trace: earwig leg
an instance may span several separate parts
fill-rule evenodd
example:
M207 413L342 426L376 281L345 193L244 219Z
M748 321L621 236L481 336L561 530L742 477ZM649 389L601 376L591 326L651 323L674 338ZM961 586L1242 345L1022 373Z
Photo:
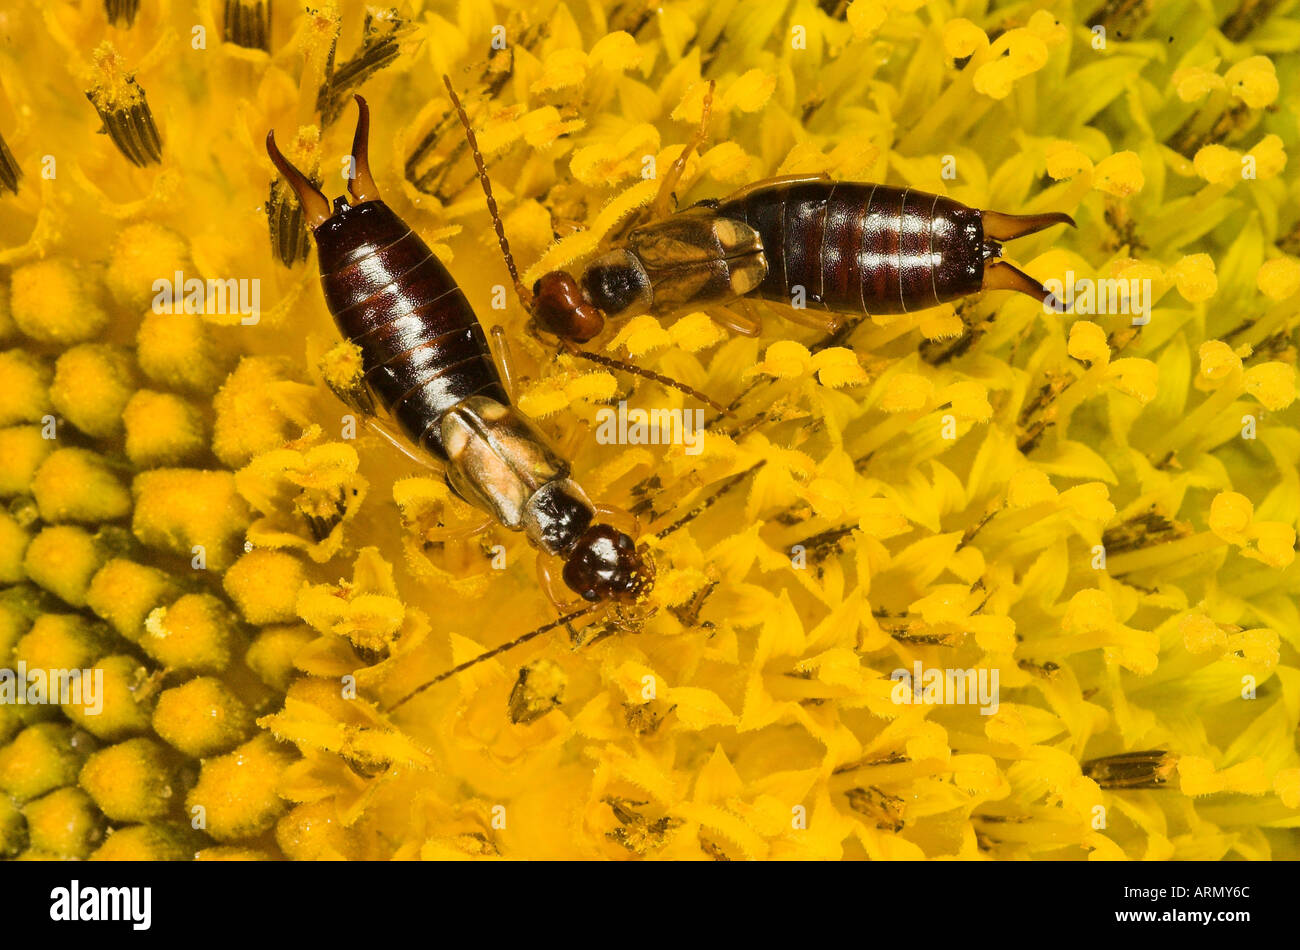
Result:
M633 538L639 537L641 533L641 524L637 516L624 509L602 504L597 504L593 506L600 522L609 524Z
M984 210L980 212L986 238L1001 241L1007 241L1032 234L1057 224L1067 224L1073 227L1078 227L1070 215L1059 212L1025 215L1013 215Z
M370 416L366 421L367 426L377 434L381 436L410 460L437 473L442 474L442 468L430 459L419 454L400 436L391 430L384 423Z
M526 377L519 372L519 366L512 352L508 338L503 327L495 324L489 331L496 354L506 392L512 404L517 404L518 397L523 385L526 381Z
M353 175L349 179L347 188L357 204L380 199L379 191L372 177L368 161L369 111L365 99L359 95L354 95L359 112L351 153Z
M668 215L674 192L680 181L690 155L701 147L705 139L711 114L713 96L716 83L710 81L704 99L700 124L694 136L686 145L663 179L652 207L652 221Z
M761 331L761 320L753 311L742 314L728 308L720 307L711 307L708 312L710 319L725 329L742 336L751 337L757 337Z
M1025 273L1004 260L987 261L984 268L982 290L1010 290L1032 297L1042 303L1050 305L1059 312L1065 312L1065 306L1047 288Z
M274 132L270 131L267 136L266 145L269 156L277 169L289 183L297 196L304 213L309 228L314 229L331 216L330 204L320 190L315 187L305 175L287 160L277 147L274 137Z
M793 174L773 177L751 183L725 198L724 202L730 202L741 199L755 191L772 187L832 180L829 173L823 172L816 174Z
M770 305L779 308L782 318L793 323L830 334L837 332L845 324L845 315L830 311L816 310L807 307L797 308L791 305L779 303L771 303Z
M539 551L536 562L539 586L559 616L573 611L578 606L575 602L576 596L556 575L555 569L558 559Z
M467 540L485 532L493 523L493 519L489 517L484 517L478 522L460 526L436 529L425 532L423 539L432 543L445 543L455 541Z

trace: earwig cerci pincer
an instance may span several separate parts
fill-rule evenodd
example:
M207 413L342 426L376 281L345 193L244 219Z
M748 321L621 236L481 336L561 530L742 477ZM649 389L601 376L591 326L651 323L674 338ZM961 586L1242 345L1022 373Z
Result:
M323 194L279 152L272 132L266 137L269 156L297 195L315 239L325 301L342 335L360 348L364 370L362 389L340 395L362 412L388 415L411 443L441 461L452 490L511 530L521 530L542 553L563 560L562 581L587 602L613 604L616 610L636 611L654 582L654 565L632 536L607 521L619 519L615 510L595 507L571 477L569 463L557 455L533 424L513 407L483 331L463 292L424 242L381 199L368 165L369 114L365 100L356 96L359 114L352 150L351 201L338 196L332 209ZM550 583L545 559L541 561L543 577Z
M987 290L1011 290L1063 309L1043 285L1001 257L1001 243L1075 221L1063 212L1017 215L972 208L944 196L879 184L835 181L826 175L794 175L757 182L721 200L705 200L672 214L668 208L689 156L703 141L713 95L710 83L699 130L666 174L646 222L584 268L579 279L561 270L545 273L533 286L530 312L540 328L571 344L589 341L601 333L607 319L640 315L669 316L690 308L709 308L709 316L733 331L755 336L760 328L757 318L728 311L723 306L756 298L785 305L789 318L828 330L836 329L839 315L897 314L921 310ZM798 298L806 309L790 306Z

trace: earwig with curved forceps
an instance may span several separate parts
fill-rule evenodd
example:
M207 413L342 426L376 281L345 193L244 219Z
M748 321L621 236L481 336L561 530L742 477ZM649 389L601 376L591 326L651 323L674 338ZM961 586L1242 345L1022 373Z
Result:
M279 151L271 131L265 143L270 159L296 192L315 239L325 302L343 336L361 349L364 375L356 392L335 392L405 452L400 437L373 416L381 411L415 447L439 460L452 491L509 529L523 532L534 548L563 562L562 580L589 605L560 618L559 625L608 603L619 617L636 619L654 582L654 564L632 536L609 522L620 520L617 510L594 506L570 474L570 464L555 453L533 424L513 406L482 329L463 292L421 238L382 201L368 166L369 109L358 95L359 116L352 147L353 175L347 185L351 201L340 195L332 205ZM539 555L539 571L548 594L559 605L546 560Z
M531 295L524 294L511 260L506 260L517 287L537 326L571 346L599 336L608 319L646 314L664 317L689 309L707 308L715 321L746 336L759 333L758 320L721 309L725 305L757 298L786 305L788 318L829 331L837 330L841 315L895 314L921 310L986 290L1011 290L1063 309L1044 285L1001 258L1001 244L1059 224L1076 225L1069 215L1058 212L1016 215L972 208L946 197L880 184L832 181L828 175L794 175L757 182L722 200L705 200L673 214L667 209L690 154L702 146L713 96L710 82L700 127L664 178L646 223L631 229L623 240L586 266L578 280L565 271L550 271L535 282ZM825 316L790 307L800 287L807 311L821 311ZM456 102L473 144L472 130Z

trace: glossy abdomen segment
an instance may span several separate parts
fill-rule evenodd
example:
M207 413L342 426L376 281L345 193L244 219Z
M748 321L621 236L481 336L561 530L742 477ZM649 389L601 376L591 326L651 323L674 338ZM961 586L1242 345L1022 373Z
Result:
M760 236L769 270L755 295L789 305L801 285L807 306L842 313L901 313L926 308L979 291L983 275L983 228L979 211L947 198L909 189L866 183L815 180L753 189L721 204L716 213L749 224Z
M361 348L366 383L378 401L388 410L408 438L444 460L448 457L439 422L445 413L472 395L485 395L506 406L509 402L482 330L462 291L423 241L380 200L343 209L315 230L325 300L342 335Z

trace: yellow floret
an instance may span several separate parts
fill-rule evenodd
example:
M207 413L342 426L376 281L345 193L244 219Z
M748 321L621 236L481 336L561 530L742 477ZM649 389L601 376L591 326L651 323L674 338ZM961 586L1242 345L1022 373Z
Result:
M99 542L82 528L69 525L55 525L43 529L29 544L24 559L24 569L29 579L73 606L82 607L86 605L86 593L91 579L105 561L105 554Z
M357 856L355 847L337 815L337 807L331 798L297 806L277 823L275 834L277 844L286 856L295 860L336 860Z
M1241 357L1223 341L1215 340L1207 340L1200 345L1198 352L1200 363L1200 373L1206 380L1215 381L1222 380L1234 372L1241 370L1242 366Z
M13 320L10 299L10 289L6 283L0 282L0 341L6 341L12 338L18 330Z
M0 467L0 499L29 493L36 470L57 444L53 440L44 438L40 426L16 426L0 429L0 458L5 461Z
M236 491L233 472L186 469L160 469L139 474L132 485L136 503L132 527L136 536L142 543L193 558L196 554L193 547L201 545L208 569L222 570L233 560L234 551L251 519L246 503Z
M179 669L218 673L229 665L236 621L219 599L209 594L189 594L181 597L169 607L158 607L146 617L144 634L139 641L141 648L151 657L169 669Z
M175 232L154 223L146 222L127 227L118 233L111 248L108 270L104 278L116 301L135 311L142 311L149 306L155 295L153 284L157 280L175 281L175 272L180 271L188 278L198 276L194 271L187 242Z
M302 429L310 424L309 404L315 393L314 387L294 381L288 361L266 357L248 357L243 359L223 385L214 400L216 415L213 431L213 450L222 461L233 468L244 465L254 456L280 447L287 439L297 435L292 426Z
M26 821L21 810L7 795L0 795L0 859L11 858L23 851L27 846L28 835Z
M145 617L156 607L175 598L180 592L174 581L162 571L120 558L114 558L102 567L91 580L86 597L86 605L99 616L110 623L119 635L136 642L142 634Z
M0 750L0 789L19 803L24 803L57 788L73 783L88 750L85 737L77 737L74 729L67 725L52 723L38 723L20 732L9 745Z
M37 471L32 483L32 492L39 507L42 519L48 522L90 522L109 521L124 517L131 509L131 495L109 469L102 457L86 449L64 448L52 452Z
M23 564L23 557L30 539L30 534L9 512L0 510L0 584L7 585L18 583L24 579Z
M269 828L284 809L284 802L276 793L276 787L284 770L294 758L291 747L280 746L269 734L261 734L228 754L205 761L197 783L186 798L187 809L192 813L196 806L203 809L207 834L219 841L237 840L254 836Z
M55 791L26 805L23 811L27 824L31 848L57 856L61 859L85 859L103 839L105 833L103 816L96 810L89 796L81 788L67 787Z
M1268 56L1258 55L1245 59L1231 67L1224 76L1224 81L1232 93L1243 100L1251 108L1258 109L1269 105L1277 98L1280 86L1273 61Z
M49 394L49 387L52 376L51 370L37 357L23 350L11 349L0 353L0 426L7 426L22 422L40 422L52 409Z
M215 391L225 373L225 364L212 340L209 330L200 317L192 314L160 314L148 313L144 317L137 333L136 359L141 369L150 379L170 387L206 394Z
M1204 146L1197 151L1193 159L1193 163L1196 173L1211 183L1227 184L1241 179L1241 154L1215 142Z
M124 349L107 344L87 343L68 349L56 362L50 395L54 408L80 430L91 436L105 438L118 434L122 427L122 413L135 387L134 373L130 357Z
M102 672L102 694L95 696L93 704L84 692L81 704L63 703L62 709L66 717L100 739L114 741L147 731L150 721L149 706L154 686L147 669L135 658L127 655L112 655L99 660L91 669L91 677L98 677Z
M333 391L346 392L361 385L364 369L362 349L351 341L341 340L323 355L318 364L322 377Z
M86 274L67 261L50 259L19 268L13 272L10 303L13 318L20 331L30 338L44 342L70 344L92 339L100 335L108 321L108 314L98 305Z
M1269 410L1279 411L1290 405L1296 399L1296 370L1292 364L1276 361L1271 361L1253 366L1245 372L1243 379L1246 391L1252 395Z
M14 591L6 591L0 602L0 668L7 662L13 648L21 637L29 630L39 612L39 607L30 607L24 603L17 601L16 594L24 589L20 588Z
M246 738L252 726L252 716L248 709L220 680L210 677L198 677L180 686L167 690L160 695L153 716L154 731L164 740L191 758L199 759L226 752Z
M1134 151L1122 151L1112 155L1098 163L1095 169L1094 187L1117 197L1127 197L1141 190L1145 183L1141 159Z
M95 624L76 614L44 614L38 617L28 633L14 647L14 661L24 661L29 669L62 670L83 669L90 666L105 650L106 640L103 630L97 629Z
M1264 295L1275 301L1287 299L1300 289L1300 263L1289 257L1279 257L1268 260L1260 266L1256 278L1257 286Z
M174 465L200 457L207 446L203 416L196 407L177 395L141 389L132 396L122 412L122 420L125 425L125 450L131 461L139 467Z
M268 686L281 691L286 690L297 672L294 665L294 657L318 636L309 628L303 625L268 628L258 635L245 655L245 662Z
M90 860L131 861L164 860L186 860L194 856L197 839L186 826L152 824L148 825L134 825L111 831L102 846L90 855Z
M231 861L235 862L272 860L271 855L263 851L254 849L231 846L215 846L199 850L194 856L195 861Z
M174 803L174 779L165 748L150 738L134 738L97 752L88 758L80 773L79 782L106 817L116 821L145 821L167 815Z
M1234 492L1220 492L1212 501L1208 520L1210 529L1219 537L1234 544L1245 544L1249 540L1248 530L1254 517L1253 503L1244 495Z
M242 557L227 570L223 579L223 587L249 623L262 624L293 621L296 617L295 605L299 589L306 581L304 567L298 559L287 553L262 549L256 549Z

